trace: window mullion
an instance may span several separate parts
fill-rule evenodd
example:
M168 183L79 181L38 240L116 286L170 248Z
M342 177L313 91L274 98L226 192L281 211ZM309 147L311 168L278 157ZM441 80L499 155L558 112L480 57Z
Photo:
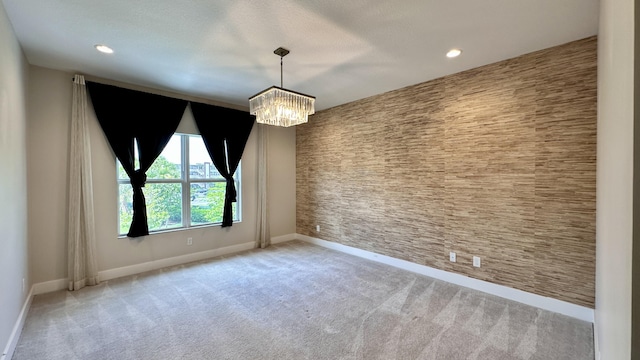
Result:
M222 178L199 178L197 179L192 179L188 182L190 182L190 184L197 183L201 183L220 182L226 182L226 180Z
M183 215L183 225L185 228L189 228L191 224L190 203L190 171L189 156L188 135L181 135L182 155L182 161L183 167L182 176L182 193Z

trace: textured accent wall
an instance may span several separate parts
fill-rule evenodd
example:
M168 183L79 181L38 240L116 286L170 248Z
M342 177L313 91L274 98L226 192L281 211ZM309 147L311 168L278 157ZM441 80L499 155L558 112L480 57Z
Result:
M595 247L596 116L596 38L592 37L364 99L319 112L307 124L297 127L297 233L319 238L589 307L594 307ZM482 268L473 268L473 255L482 257ZM449 251L457 252L458 263L448 262Z

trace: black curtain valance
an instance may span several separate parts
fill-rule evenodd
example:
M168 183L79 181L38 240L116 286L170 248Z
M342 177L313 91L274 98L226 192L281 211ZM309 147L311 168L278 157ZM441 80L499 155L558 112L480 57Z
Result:
M133 190L133 219L127 236L134 237L148 235L148 229L145 199L142 190L146 181L146 172L160 154L176 130L186 107L188 101L92 82L87 82L88 91L98 120L112 149L129 177ZM134 138L138 144L139 169L135 169Z
M191 108L197 126L211 158L218 171L226 180L226 189L222 227L231 227L233 222L232 209L232 203L237 201L237 193L233 176L238 166L255 121L255 117L244 111L237 110L200 103L191 102Z

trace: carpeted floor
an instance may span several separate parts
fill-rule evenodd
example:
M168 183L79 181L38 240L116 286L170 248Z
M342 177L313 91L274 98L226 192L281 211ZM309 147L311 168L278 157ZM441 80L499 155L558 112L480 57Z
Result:
M593 359L593 344L591 324L327 249L296 241L244 253L113 280L75 292L60 291L35 297L13 360L31 359L243 359L492 359Z

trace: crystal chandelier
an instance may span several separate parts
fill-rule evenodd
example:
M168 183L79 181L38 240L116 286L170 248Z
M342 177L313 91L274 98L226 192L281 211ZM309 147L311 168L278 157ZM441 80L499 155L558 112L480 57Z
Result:
M258 123L286 127L292 126L308 122L308 116L315 113L314 102L315 104L315 97L284 89L282 83L282 71L283 57L289 53L289 50L280 47L273 52L281 57L281 82L280 87L273 86L249 98L250 114L255 115Z

